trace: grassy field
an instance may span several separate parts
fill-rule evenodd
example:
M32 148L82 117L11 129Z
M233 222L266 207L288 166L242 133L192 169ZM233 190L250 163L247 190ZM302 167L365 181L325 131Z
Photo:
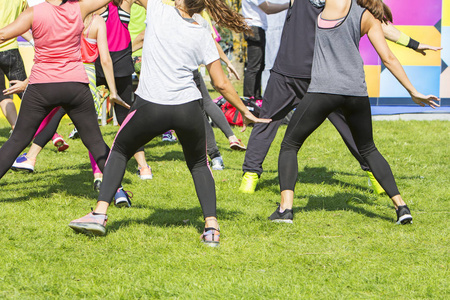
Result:
M264 164L265 170L255 195L238 194L244 153L229 150L224 135L216 130L216 135L226 166L225 171L214 171L218 198L218 218L221 225L221 246L216 249L204 246L199 239L203 224L200 207L179 144L164 143L159 137L146 146L146 155L154 173L154 180L142 181L135 175L137 165L134 160L129 161L123 182L124 187L134 193L133 207L129 209L110 208L107 236L95 238L75 234L67 225L73 219L83 216L95 205L96 194L92 189L92 178L87 151L79 140L69 140L70 147L65 153L57 153L52 144L47 145L39 156L35 174L8 172L0 181L0 298L31 299L208 299L450 299L449 249L450 175L449 162L449 122L396 121L392 122L373 122L377 146L390 163L399 187L413 214L414 222L411 226L394 225L396 216L389 197L373 195L367 187L367 178L348 151L334 128L326 121L308 140L299 154L299 175L294 206L295 215L294 224L274 224L266 221L279 200L277 172L277 155L285 127L281 128ZM108 126L102 128L106 142L110 145L118 127ZM0 121L0 145L6 141L9 131L6 120ZM59 131L66 138L71 129L66 118L60 126ZM247 143L250 132L240 133L237 127L235 133Z

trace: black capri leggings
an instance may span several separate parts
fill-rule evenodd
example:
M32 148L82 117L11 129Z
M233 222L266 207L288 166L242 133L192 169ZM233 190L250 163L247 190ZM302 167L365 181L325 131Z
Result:
M392 197L399 194L390 166L377 149L373 140L370 104L368 97L360 97L324 94L308 93L299 104L287 128L281 147L278 164L280 190L294 190L298 174L298 167L297 154L303 143L312 132L321 125L330 113L340 108L346 119L359 152L368 164L378 182L379 182L389 196Z
M12 165L19 154L28 146L42 121L50 112L54 108L58 106L62 106L74 123L84 144L92 154L100 169L103 170L109 151L109 147L104 143L98 124L97 117L91 93L87 84L74 82L58 83L29 84L23 98L15 129L8 141L4 143L0 150L0 179L7 172Z
M161 105L144 100L137 95L135 102L115 138L108 161L105 167L104 175L98 200L110 203L124 175L127 162L134 154L138 148L170 129L174 129L182 146L187 165L192 175L198 198L202 208L204 217L216 217L216 196L214 179L207 163L205 129L203 114L199 101L194 101L179 105Z

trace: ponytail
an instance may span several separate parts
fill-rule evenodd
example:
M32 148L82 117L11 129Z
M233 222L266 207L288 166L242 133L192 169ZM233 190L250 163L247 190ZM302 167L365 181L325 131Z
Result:
M220 26L225 27L237 33L241 33L242 32L248 35L254 35L251 29L248 25L243 16L234 10L229 7L223 0L205 0L205 5L208 12L214 21Z
M235 32L239 33L244 32L244 33L252 35L252 30L247 24L244 17L240 14L234 10L229 7L223 0L185 0L185 6L188 14L200 13L206 8L209 14L216 23L220 26L225 27Z
M384 23L393 22L393 19L391 11L389 7L384 3L380 0L357 0L358 5L364 7L370 11L374 17Z

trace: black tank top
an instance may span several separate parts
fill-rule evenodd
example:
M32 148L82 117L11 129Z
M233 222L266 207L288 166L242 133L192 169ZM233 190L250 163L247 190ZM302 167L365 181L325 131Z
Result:
M283 75L296 78L311 78L311 72L315 40L315 27L317 18L323 8L317 8L312 5L309 0L295 0L293 6L289 8L283 28L279 50L273 66L272 70Z

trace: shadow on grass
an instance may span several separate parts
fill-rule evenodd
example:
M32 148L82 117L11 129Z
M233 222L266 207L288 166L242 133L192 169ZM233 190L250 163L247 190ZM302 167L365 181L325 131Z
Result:
M372 212L360 207L353 205L357 203L373 205L376 204L367 197L362 194L356 193L337 193L332 196L300 195L299 198L306 198L308 202L307 202L306 206L300 207L294 207L294 212L304 212L321 210L332 211L340 211L347 210L352 211L356 213L364 215L370 218L377 218L391 222L392 222L392 219Z
M109 222L108 227L108 232L115 232L120 228L128 226L131 224L146 224L152 226L164 227L177 226L193 226L197 229L199 233L203 232L204 222L199 220L199 216L202 216L202 211L200 207L187 208L189 209L181 208L172 209L156 208L147 218L138 220L134 219L125 219L127 220ZM235 220L238 216L243 214L243 212L219 209L218 208L217 213L219 220ZM185 220L179 220L181 215Z
M363 186L346 182L333 178L336 175L354 176L361 177L365 177L367 175L342 172L332 171L334 170L329 170L325 167L306 167L301 171L298 174L297 182L301 183L316 184L338 185L346 187L352 187L361 190L365 190L368 188ZM278 176L277 172L271 171L275 176L271 179L262 179L258 185L260 187L267 187L271 189L274 193L279 193L279 183Z

